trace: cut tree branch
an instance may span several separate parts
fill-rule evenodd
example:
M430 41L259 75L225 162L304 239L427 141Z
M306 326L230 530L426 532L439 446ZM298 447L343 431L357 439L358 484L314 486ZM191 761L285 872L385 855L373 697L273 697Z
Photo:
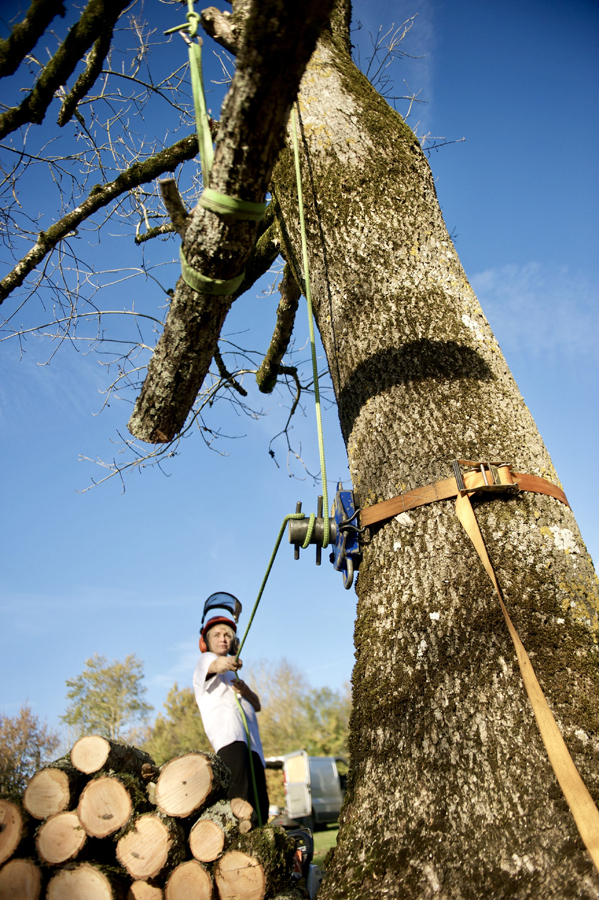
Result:
M137 162L110 183L93 187L88 196L78 207L53 225L45 232L40 232L37 242L15 267L0 283L0 304L16 288L23 284L25 279L54 248L64 238L99 209L107 205L121 195L140 185L151 181L168 171L172 171L182 162L193 158L198 152L197 136L193 134L141 163Z
M284 270L283 277L279 287L281 297L277 311L277 320L268 350L256 376L256 380L259 390L264 393L271 393L275 386L280 369L280 364L287 350L292 331L301 292L288 264L286 264Z
M59 14L63 19L65 15L64 4L58 0L32 0L31 5L23 21L14 26L10 35L6 40L0 39L0 78L12 75L17 69L27 54L31 52L51 21Z
M283 144L291 106L297 94L301 78L332 8L332 0L307 0L301 5L282 0L254 0L250 4L235 74L220 120L213 167L209 187L219 193L253 202L262 202L267 191L274 163ZM145 442L169 442L183 427L212 360L223 323L235 296L213 296L197 292L180 279L160 338L148 367L148 373L128 426L134 436ZM227 219L197 206L191 216L184 240L184 252L189 265L207 277L228 280L242 272L252 252L256 236L256 225L251 222Z
M0 116L0 139L11 133L25 123L41 124L58 88L64 85L86 52L107 29L111 30L130 0L89 0L79 20L69 31L67 36L52 58L45 66L33 89L19 106L10 108Z

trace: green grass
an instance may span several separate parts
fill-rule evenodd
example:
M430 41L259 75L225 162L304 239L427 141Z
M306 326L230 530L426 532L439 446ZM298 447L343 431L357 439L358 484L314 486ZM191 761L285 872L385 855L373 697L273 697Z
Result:
M327 826L322 830L314 832L314 853L313 864L322 868L324 859L329 849L336 845L338 830L338 824Z

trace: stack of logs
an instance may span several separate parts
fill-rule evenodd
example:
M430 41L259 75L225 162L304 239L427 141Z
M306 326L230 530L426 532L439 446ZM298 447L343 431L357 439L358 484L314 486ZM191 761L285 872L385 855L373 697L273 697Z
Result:
M253 900L302 898L290 885L294 847L282 829L270 827L252 828L252 807L244 799L225 800L231 775L218 756L206 753L189 753L171 760L158 769L145 751L95 735L78 739L69 755L35 773L21 797L0 798L0 900L165 900Z

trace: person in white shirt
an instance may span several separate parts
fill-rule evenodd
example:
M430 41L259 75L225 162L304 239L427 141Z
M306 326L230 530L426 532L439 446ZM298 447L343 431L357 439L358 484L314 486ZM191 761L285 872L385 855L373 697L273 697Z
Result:
M256 801L251 777L246 732L237 700L238 696L244 711L250 736L253 766L258 794L258 803L262 824L267 822L269 804L266 783L264 758L256 714L261 708L259 698L236 674L243 664L235 656L236 623L225 616L217 616L210 619L202 628L200 642L201 655L194 672L193 681L195 694L206 734L214 750L232 772L232 778L228 796L230 800L238 796L248 801L256 810Z

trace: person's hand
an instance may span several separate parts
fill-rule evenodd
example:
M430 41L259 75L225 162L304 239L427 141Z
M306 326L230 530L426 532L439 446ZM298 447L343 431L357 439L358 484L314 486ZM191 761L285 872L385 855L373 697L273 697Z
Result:
M237 679L231 683L231 685L234 691L240 694L247 699L249 691L248 687L244 681L240 679Z
M220 656L212 661L208 669L208 674L221 674L230 671L236 671L242 667L242 661L233 656Z

